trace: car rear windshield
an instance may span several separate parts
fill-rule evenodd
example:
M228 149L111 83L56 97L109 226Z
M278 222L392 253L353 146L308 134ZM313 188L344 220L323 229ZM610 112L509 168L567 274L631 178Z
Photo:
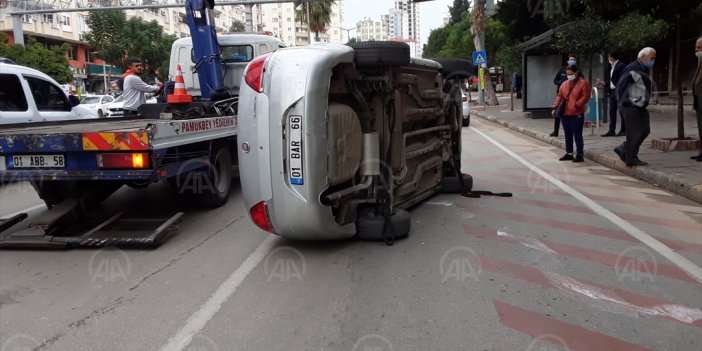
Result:
M96 104L100 102L100 97L86 97L80 102L83 104Z

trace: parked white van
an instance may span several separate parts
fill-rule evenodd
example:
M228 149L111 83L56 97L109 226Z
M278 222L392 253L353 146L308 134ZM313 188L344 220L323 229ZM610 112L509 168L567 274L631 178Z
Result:
M249 62L254 58L263 54L285 47L284 43L275 37L262 34L221 34L216 37L222 50L221 58L224 65L224 85L228 92L234 96L238 95L244 70ZM170 57L169 72L170 79L175 79L177 65L180 64L188 93L196 97L201 96L200 82L196 72L198 65L198 59L194 57L193 51L192 38L188 37L176 40L173 44Z
M74 96L70 99L57 82L46 74L31 68L15 64L0 62L0 125L5 124L22 123L45 122L91 118L96 118L95 112L83 106L78 105L79 101Z

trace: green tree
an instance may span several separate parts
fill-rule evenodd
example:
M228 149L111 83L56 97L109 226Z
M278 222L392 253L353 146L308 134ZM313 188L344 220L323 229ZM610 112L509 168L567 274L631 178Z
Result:
M669 26L662 20L655 20L649 15L643 15L636 13L632 13L614 22L610 31L608 40L610 48L616 50L625 50L641 48L648 46L653 46L665 38L669 31Z
M346 44L349 44L358 42L357 38L355 37L351 38L350 38Z
M470 4L471 4L469 0L454 0L453 5L449 7L449 11L450 17L449 24L455 24L461 21L465 15L469 12L470 8Z
M125 60L129 57L139 57L145 65L145 79L157 77L161 80L168 80L169 55L163 53L169 53L173 42L177 37L164 34L163 29L156 21L147 22L135 16L128 20L122 11L106 11L90 13L86 21L91 29L86 35L86 39L91 46L97 50L97 56L107 62L123 69L127 69Z
M321 0L323 1L311 2L305 2L295 1L296 15L296 20L300 21L301 24L307 24L310 30L315 33L315 40L320 41L319 35L321 32L325 32L331 21L332 6L336 3L332 0Z
M606 39L608 35L610 27L609 23L596 16L589 16L581 20L577 21L569 28L556 34L555 47L561 52L571 54L575 54L583 60L588 60L591 66L591 58L595 55L603 54L608 48L608 44Z
M245 30L245 24L242 22L238 20L233 20L233 21L229 29L230 32L244 32Z
M4 44L0 44L0 56L10 58L18 64L34 68L50 76L60 83L67 83L74 79L69 67L69 63L66 54L72 49L70 45L65 43L60 46L52 46L47 48L30 36L25 45L18 45L10 44L5 41L0 39Z

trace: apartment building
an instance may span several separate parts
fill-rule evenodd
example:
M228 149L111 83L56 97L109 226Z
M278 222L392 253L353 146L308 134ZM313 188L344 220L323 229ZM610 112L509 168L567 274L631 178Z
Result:
M382 16L380 21L375 21L369 18L365 18L361 21L356 24L357 32L357 40L362 41L374 41L372 40L383 41L388 40L388 35L389 31L387 25L386 16Z
M309 33L307 25L297 20L296 12L299 10L295 8L293 3L279 3L277 4L262 4L254 6L253 12L254 24L254 28L259 31L271 32L273 36L275 36L282 40L287 46L303 46L315 41L315 32ZM330 15L330 24L325 32L319 32L319 41L323 42L340 43L345 43L343 23L343 0L336 0L332 5L332 11Z
M367 18L357 23L357 28L358 32L357 36L359 41L376 40L387 40L405 42L410 46L410 54L414 57L422 57L422 48L420 40L420 22L419 13L417 5L409 0L395 0L394 8L390 9L387 14L381 15L380 21L375 21L369 18Z

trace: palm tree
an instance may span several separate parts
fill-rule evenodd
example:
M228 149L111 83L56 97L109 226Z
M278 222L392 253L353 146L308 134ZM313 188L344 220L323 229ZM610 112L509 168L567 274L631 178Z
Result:
M486 0L477 0L474 4L472 14L472 25L470 29L473 39L476 51L480 51L485 50L484 39L485 41L485 8ZM495 106L499 104L493 87L491 83L489 74L486 74L485 81L486 79L485 85L484 98L487 106Z
M331 22L331 17L332 7L335 1L331 0L323 0L321 1L309 2L295 1L296 15L296 19L303 25L307 24L310 31L314 32L316 41L320 41L319 33L326 31L327 27Z

